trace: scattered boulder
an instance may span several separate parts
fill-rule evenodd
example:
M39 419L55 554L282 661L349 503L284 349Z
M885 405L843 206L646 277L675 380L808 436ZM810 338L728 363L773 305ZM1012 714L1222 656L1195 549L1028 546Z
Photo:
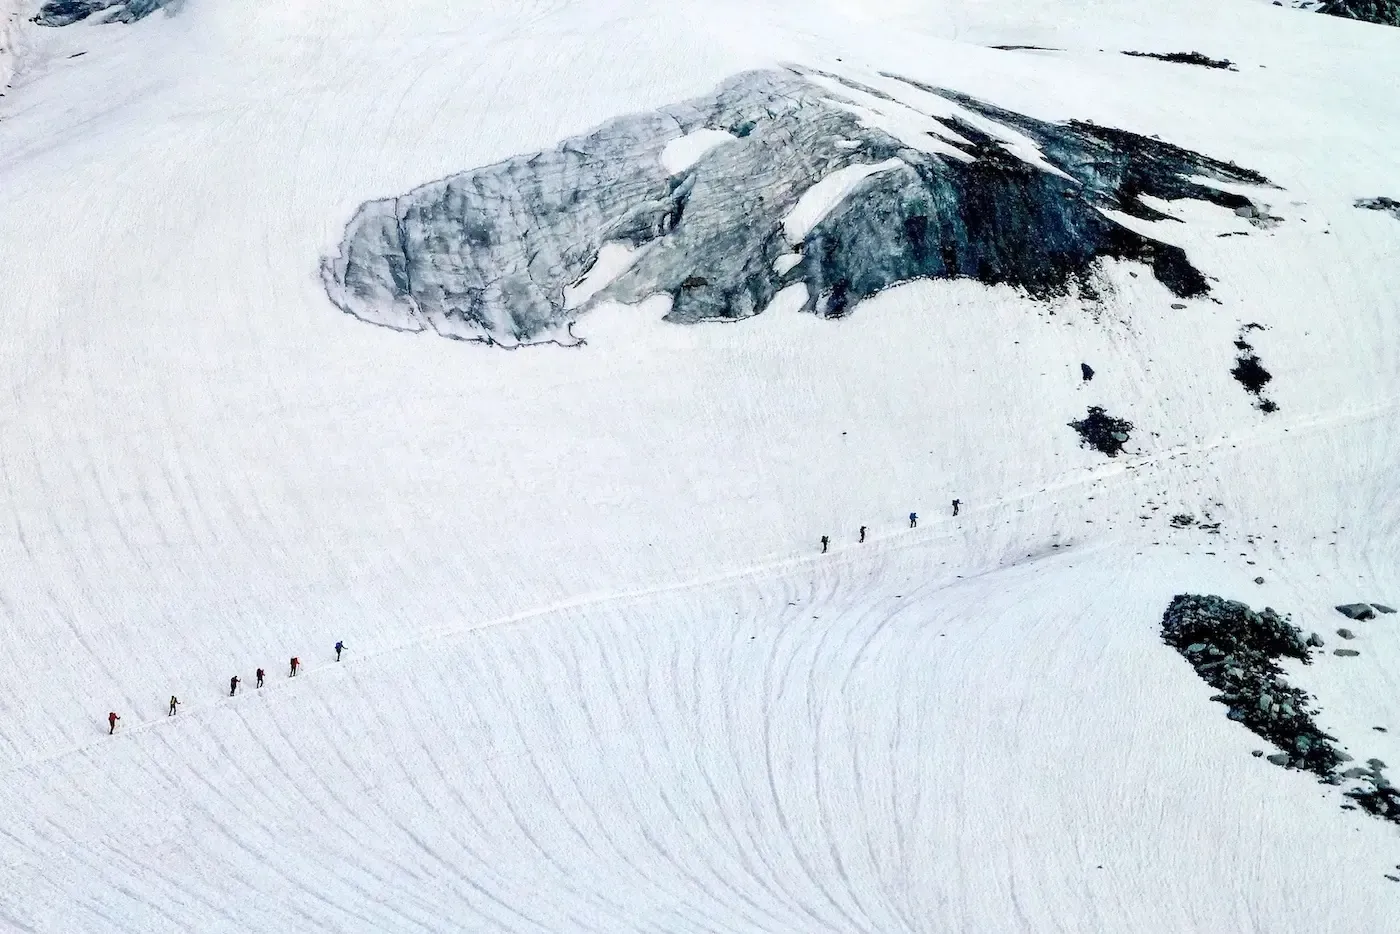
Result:
M1162 622L1162 637L1189 661L1203 680L1221 692L1211 698L1228 706L1228 716L1283 750L1283 764L1327 775L1337 763L1330 736L1321 732L1311 720L1310 695L1285 683L1277 659L1287 656L1310 664L1310 649L1299 630L1269 607L1258 613L1244 604L1215 596L1179 595L1171 603Z
M1093 369L1086 363L1081 363L1082 380L1086 382L1092 380L1095 374Z
M1393 614L1397 612L1394 608L1381 604L1372 602L1370 605L1373 609L1383 614Z
M1195 520L1193 516L1189 514L1177 514L1172 517L1171 524L1177 528L1185 528L1194 524Z
M1254 577L1254 584L1261 585L1265 583L1265 579L1261 576Z
M1347 640L1351 640L1355 638L1355 634L1351 630L1344 628L1339 628L1336 632L1339 637Z
M1373 609L1370 605L1363 603L1355 603L1351 604L1339 605L1334 608L1339 612L1351 619L1359 621L1371 620L1375 617L1375 613Z
M1356 657L1360 655L1359 651L1350 649L1339 648L1334 650L1333 654L1337 656L1346 657Z
M1400 792L1395 789L1384 775L1385 762L1374 758L1367 761L1367 766L1348 769L1342 776L1356 783L1342 793L1367 812L1400 824Z
M1346 809L1358 809L1400 825L1400 794L1384 776L1385 762L1372 758L1363 766L1344 767L1355 758L1336 745L1336 738L1322 732L1315 722L1312 696L1284 681L1279 659L1289 657L1310 665L1310 650L1321 645L1321 639L1312 632L1305 642L1300 631L1269 606L1257 612L1242 603L1211 595L1176 595L1162 618L1162 638L1188 661L1202 679L1220 692L1210 699L1228 706L1227 717L1273 743L1280 751L1267 755L1268 762L1286 768L1310 771L1326 784L1345 787ZM1359 655L1355 650L1336 649L1335 655ZM1252 750L1253 757L1263 757L1263 750Z

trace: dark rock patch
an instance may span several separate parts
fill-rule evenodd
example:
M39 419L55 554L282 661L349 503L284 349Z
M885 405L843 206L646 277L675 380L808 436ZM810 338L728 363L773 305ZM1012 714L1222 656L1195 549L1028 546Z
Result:
M1223 59L1214 59L1197 52L1181 53L1158 53L1135 51L1123 51L1122 54L1129 56L1151 58L1166 62L1185 64L1221 70L1237 71L1233 62Z
M184 0L48 0L33 19L36 24L51 27L65 26L93 17L103 23L131 23L142 19L162 9L173 12Z
M1333 654L1340 657L1357 657L1361 654L1359 651L1350 649L1338 648L1339 649L1334 649Z
M1081 368L1082 380L1086 382L1092 380L1094 376L1094 370L1086 363L1081 363Z
M1262 395L1263 389L1273 378L1272 374L1264 367L1253 347L1245 338L1245 334L1251 329L1263 329L1256 322L1244 326L1234 342L1234 346L1238 352L1235 366L1230 373L1256 400L1255 406L1266 414L1277 411L1278 407L1276 403Z
M1348 769L1343 776L1357 782L1356 786L1343 792L1364 810L1378 817L1400 824L1400 791L1394 788L1383 773L1387 765L1381 760L1373 758L1367 761L1367 768Z
M1339 605L1335 607L1336 610L1350 619L1358 621L1367 621L1375 618L1375 612L1371 605L1364 603L1354 603L1352 604Z
M1278 225L1284 219L1280 217L1269 214L1267 210L1252 203L1235 208L1234 213L1248 222L1253 226L1263 229L1269 229Z
M1272 376L1262 365L1257 355L1251 355L1247 357L1240 357L1237 361L1237 366L1231 371L1233 376L1252 394L1259 394L1267 383L1272 380Z
M1162 622L1163 639L1181 653L1207 683L1221 692L1212 699L1229 706L1228 716L1275 744L1289 765L1327 775L1341 762L1332 746L1334 738L1321 732L1312 720L1311 695L1285 683L1277 660L1287 656L1310 664L1310 651L1298 629L1270 608L1258 613L1243 604L1214 596L1178 595L1171 603Z
M1361 199L1355 202L1356 208L1379 211L1387 213L1400 221L1400 202L1387 197L1378 197L1367 199Z
M1062 49L1047 47L1041 47L1033 45L994 45L989 47L996 50L1011 51L1028 50L1033 51L1062 51Z
M1348 629L1344 628L1340 628L1336 632L1338 636L1349 641L1355 639L1355 633Z
M1110 457L1115 457L1120 453L1127 442L1134 427L1131 422L1107 415L1104 409L1098 406L1090 406L1085 418L1068 423L1080 434L1082 444L1090 446Z
M1370 605L1373 609L1383 614L1393 614L1397 612L1394 608L1381 604L1372 602Z
M1318 8L1318 12L1375 24L1400 27L1400 0L1325 0Z
M1177 514L1172 517L1170 521L1171 525L1177 528L1186 528L1194 524L1196 520L1191 514Z
M1279 659L1292 658L1310 665L1310 648L1317 636L1304 641L1299 630L1270 607L1256 613L1244 604L1211 595L1177 595L1170 604L1162 620L1162 639L1178 651L1202 679L1220 692L1211 699L1228 706L1228 716L1274 744L1281 751L1267 756L1269 763L1311 772L1330 785L1350 784L1343 792L1353 805L1384 819L1400 824L1400 798L1384 776L1385 762L1369 759L1366 767L1341 768L1354 758L1335 746L1336 739L1320 730L1315 722L1314 697L1284 681Z
M943 101L920 112L936 129L929 136L967 159L912 148L863 116L884 110L906 114L913 105L880 88L796 66L739 74L705 97L613 121L548 149L451 176L398 197L365 203L349 223L338 253L322 263L323 282L334 304L363 320L395 329L510 346L540 342L577 343L572 322L599 301L636 304L652 296L670 296L669 322L740 320L762 312L781 289L800 286L806 293L804 311L832 319L850 314L866 298L900 283L922 278L966 278L1016 288L1032 298L1095 297L1098 267L1106 257L1143 263L1178 298L1208 295L1209 282L1180 248L1137 234L1106 216L1116 210L1147 221L1167 218L1148 201L1194 199L1258 214L1252 200L1211 183L1267 185L1263 175L1152 138L1084 122L1048 123L1008 111L961 94L887 73L880 79L916 104L923 94ZM566 307L565 290L589 272L607 242L636 249L632 265L579 307ZM844 169L860 174L848 192L811 224L797 229L784 221L812 187ZM1030 138L1060 175L1027 162L1000 138L945 110L947 103ZM669 144L700 129L732 136L672 175L661 159Z

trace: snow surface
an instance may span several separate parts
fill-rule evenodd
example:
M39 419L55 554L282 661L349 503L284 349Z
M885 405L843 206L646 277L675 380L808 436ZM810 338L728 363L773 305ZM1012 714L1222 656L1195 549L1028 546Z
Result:
M1262 743L1234 722L1157 631L1172 594L1198 591L1276 607L1329 641L1315 665L1289 669L1354 756L1400 764L1400 623L1346 623L1331 606L1364 599L1400 606L1400 223L1355 201L1399 194L1400 31L1241 0L931 3L909 0L602 0L196 1L134 25L20 26L21 68L0 100L0 279L6 294L0 406L0 929L49 932L328 931L1338 932L1393 930L1400 910L1397 827L1341 807L1338 791L1248 755ZM1093 119L1247 165L1278 183L1267 231L1211 206L1177 202L1151 230L1213 277L1214 298L1179 308L1149 273L1117 262L1103 268L1102 302L1041 303L969 281L912 283L882 293L839 322L783 311L725 327L669 325L664 302L600 307L578 325L588 345L503 351L365 326L328 303L315 267L358 205L706 90L737 71L788 60L862 79L893 70L1044 119ZM1092 404L1137 424L1124 456L1111 460L1081 446L1067 424ZM1228 373L1246 322L1280 411L1265 416ZM1123 48L1229 57L1239 73L1133 61ZM1338 625L1356 629L1359 658L1332 657ZM1169 525L1176 512L1221 522L1220 534ZM1058 47L1055 55L992 50L993 43Z
M599 251L598 257L592 268L573 286L565 290L566 307L578 307L613 281L632 264L637 253L636 249L624 243L609 242L603 244Z
M709 151L722 144L733 141L735 137L727 131L707 128L703 128L683 135L667 144L662 154L662 161L667 170L673 174L683 173L697 162Z
M900 159L890 159L876 164L860 163L836 170L823 178L806 191L783 220L784 232L790 244L800 244L817 224L821 222L832 209L852 193L863 180L879 173L905 166Z

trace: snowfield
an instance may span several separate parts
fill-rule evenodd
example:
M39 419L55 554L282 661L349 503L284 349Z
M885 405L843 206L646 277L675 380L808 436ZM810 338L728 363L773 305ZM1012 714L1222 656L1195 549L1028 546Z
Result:
M1234 721L1158 630L1174 594L1215 594L1287 613L1326 647L1286 673L1317 698L1318 722L1356 759L1400 764L1400 615L1350 623L1333 605L1400 598L1400 220L1356 202L1400 196L1400 30L1246 0L916 2L673 0L184 1L134 22L38 26L30 0L0 3L0 225L5 330L0 367L0 930L48 932L1270 932L1386 931L1399 916L1400 826L1351 809L1340 789L1249 754L1269 745ZM1038 300L1009 286L924 278L879 291L836 320L799 312L805 297L781 290L764 313L736 322L672 323L664 294L630 306L597 298L638 259L614 247L567 294L581 346L495 347L370 326L333 305L319 271L360 206L709 92L734 75L788 63L861 82L889 71L1042 121L1092 120L1259 172L1275 187L1222 186L1261 204L1256 215L1197 200L1149 201L1165 221L1112 213L1114 223L1185 252L1211 294L1182 300L1139 262L1102 260L1092 290ZM1093 405L1134 424L1122 455L1105 458L1068 427ZM683 172L732 145L712 132L663 151L665 172ZM838 176L789 221L804 234L857 182ZM1230 373L1249 352L1268 370L1269 413ZM1000 128L1019 172L1059 171L1029 139ZM1229 58L1235 72L1119 54L1126 50Z

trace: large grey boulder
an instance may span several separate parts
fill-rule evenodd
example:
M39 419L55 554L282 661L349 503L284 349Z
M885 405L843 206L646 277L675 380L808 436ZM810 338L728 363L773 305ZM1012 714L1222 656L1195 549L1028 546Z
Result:
M1361 621L1369 620L1375 618L1375 612L1369 604L1363 603L1353 603L1335 606L1336 610L1351 619Z

